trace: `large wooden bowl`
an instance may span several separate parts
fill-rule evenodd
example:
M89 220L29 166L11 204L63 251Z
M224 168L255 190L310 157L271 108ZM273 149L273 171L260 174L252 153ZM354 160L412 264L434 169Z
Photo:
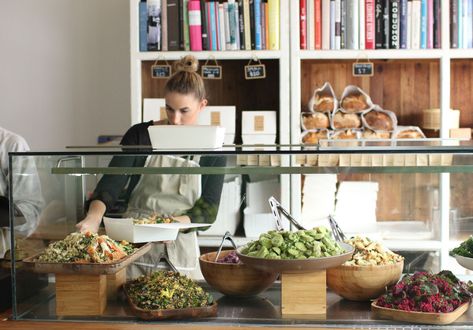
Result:
M404 261L401 261L395 264L362 266L349 266L343 265L333 268L327 269L327 286L336 293L346 299L357 301L365 301L376 298L385 292L386 287L394 284L399 280L402 273Z
M258 270L242 263L237 264L221 263L215 262L215 258L216 252L212 252L201 255L199 259L201 270L204 277L208 284L218 291L226 295L232 296L245 297L256 295L262 292L272 285L278 276L278 273L271 273ZM227 250L220 253L219 259L224 257L234 250Z

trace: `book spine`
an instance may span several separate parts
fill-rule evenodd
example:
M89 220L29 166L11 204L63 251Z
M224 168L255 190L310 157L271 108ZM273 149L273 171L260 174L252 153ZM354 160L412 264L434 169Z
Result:
M390 28L391 26L390 35L390 43L389 48L392 49L399 49L399 11L400 13L399 6L399 0L391 0L390 5L391 3L390 14Z
M234 0L229 0L228 3L228 8L229 26L230 48L228 49L233 50L237 50L237 39L238 29L236 17L236 8L235 10L236 5Z
M202 28L202 46L203 50L210 50L209 43L209 37L208 33L209 29L207 17L206 3L205 0L200 0L201 19L202 25L201 30Z
M151 51L157 51L161 50L161 20L160 22L161 2L158 0L147 0L148 24L147 23L148 28L147 37L147 49Z
M243 13L244 17L245 41L245 49L247 50L251 50L252 37L251 32L251 16L250 11L251 13L250 6L251 8L249 0L243 0Z
M322 49L322 24L321 9L322 11L321 4L321 0L315 0L314 3L314 10L315 30L315 49L318 50Z
M146 1L140 1L138 11L139 9L139 51L141 52L145 52L148 50L147 47L147 22L148 20L147 5Z
M440 0L434 0L433 5L434 9L433 18L434 22L433 29L433 46L436 50L437 49L441 48L441 5Z
M168 30L167 9L167 0L161 0L161 47L162 51L167 51L168 49Z
M412 23L413 25L412 18L412 10L413 12L412 4L412 0L408 0L407 7L407 48L410 49L412 48Z
M340 28L341 32L340 43L340 48L342 49L346 49L346 16L347 14L346 9L347 4L346 0L341 0L341 17Z
M306 50L307 48L307 5L306 0L300 0L300 49L302 50Z
M189 28L190 50L195 51L202 51L202 36L201 19L200 2L192 0L188 2L188 10Z
M458 21L458 1L456 0L450 0L450 47L453 48L458 48L458 28L459 30Z
M420 48L422 49L426 49L427 47L427 0L421 0L421 22L420 43Z
M168 51L175 51L179 50L179 27L175 22L179 22L179 17L178 0L167 0L167 18L168 22L174 22L173 24L168 24Z
M183 22L182 26L183 32L183 49L187 51L190 50L190 42L189 19L188 6L188 2L191 0L183 0L182 12Z
M359 45L358 49L364 50L365 48L366 33L365 28L365 0L359 0L359 5L358 9L359 17L359 23L358 21L359 27L359 36L358 41L359 39Z
M433 11L433 0L427 0L427 48L432 50L433 46L433 16L434 18Z
M466 0L467 4L465 6L465 1L463 2L464 6L464 11L466 11L466 17L464 14L464 36L463 41L464 39L463 46L465 48L472 48L473 46L473 0Z
M255 13L254 4L255 0L249 0L250 2L250 21L251 39L251 48L252 50L256 49L255 38L256 29L255 20Z
M412 31L411 29L412 34L410 35L412 35L411 39L412 49L420 49L420 45L421 19L421 0L413 0L412 3Z
M230 28L230 3L224 2L223 5L224 15L224 19L225 27L224 25L225 39L225 47L228 51L232 49L231 43Z
M335 49L340 51L341 47L341 1L339 0L335 0Z
M330 3L330 49L335 49L335 0L331 0Z
M215 51L218 50L217 35L217 18L215 14L216 10L215 11L216 3L214 2L210 2L208 3L209 7L209 14L211 30L211 50Z
M359 49L359 0L347 0L347 41L346 43L347 49Z
M307 32L306 30L307 36L306 35L307 44L307 49L312 50L315 48L315 26L314 5L314 1L312 0L307 0L306 4L307 8L306 20L307 24Z
M366 36L365 41L365 49L375 49L375 1L373 0L366 0L365 5L365 22L366 20L365 29Z
M383 41L383 48L385 49L389 49L390 43L390 35L391 31L390 22L390 9L391 5L389 0L383 0L383 34L384 32Z
M458 48L463 48L463 34L464 30L463 13L463 0L458 0L457 10L458 12Z
M279 50L280 46L280 0L268 0L268 13L269 19L268 23L269 35L269 50Z
M322 49L325 50L329 50L330 48L330 0L322 0ZM346 0L349 1L355 1L353 0Z
M240 50L244 50L245 48L245 33L244 14L244 9L243 0L238 0L238 14L239 30L240 46Z
M399 48L403 49L407 49L408 21L408 1L406 0L400 0L399 31Z
M258 50L262 50L262 46L261 27L261 0L254 0L254 9L255 39L255 49Z
M241 42L240 35L241 31L240 28L239 4L238 0L235 2L234 9L235 7L234 13L235 29L236 46L235 50L237 50L241 49Z
M375 0L375 47L376 49L380 49L384 48L384 20L383 16L384 12L384 0Z
M264 16L265 17L264 28L265 34L264 32L265 37L265 41L264 45L265 45L264 49L268 50L269 48L269 5L267 1L267 0L264 1L266 2L263 2Z
M225 29L225 21L224 8L223 3L221 4L217 2L216 4L217 10L217 14L216 12L218 23L217 31L218 43L218 50L223 51L221 50L226 50Z
M265 10L265 4L264 0L261 0L260 8L261 22L261 48L262 50L266 49L266 29L265 25L266 21Z

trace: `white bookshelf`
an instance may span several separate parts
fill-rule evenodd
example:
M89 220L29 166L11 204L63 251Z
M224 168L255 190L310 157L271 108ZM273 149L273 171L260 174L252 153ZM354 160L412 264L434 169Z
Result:
M450 23L449 10L449 1L441 1L441 49L410 49L390 50L386 49L372 50L300 50L299 29L299 1L294 1L291 6L290 17L290 35L291 45L290 60L291 82L291 143L300 143L301 133L300 125L301 87L301 65L304 60L367 60L394 60L423 59L438 60L439 66L439 74L441 123L447 123L447 111L451 106L451 97L450 93L451 81L451 65L453 59L468 59L473 58L473 49L450 49L449 27ZM441 173L439 177L439 202L440 212L439 237L435 240L421 240L417 241L399 240L384 241L388 247L397 250L434 251L438 251L440 255L440 268L449 263L449 257L448 252L452 245L449 238L450 180L450 174ZM291 208L294 215L300 216L301 194L293 193L291 203ZM296 192L301 190L300 177L295 174L291 180L291 189ZM441 124L440 133L440 138L448 138L448 128Z

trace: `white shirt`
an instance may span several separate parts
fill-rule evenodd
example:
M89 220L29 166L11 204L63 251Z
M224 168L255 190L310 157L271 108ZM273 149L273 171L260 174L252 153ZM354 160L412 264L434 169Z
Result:
M39 216L43 203L39 178L36 169L35 158L30 156L26 157L14 157L13 169L13 173L22 173L13 177L13 198L16 214L21 216L15 218L19 223L15 225L15 231L24 236L30 235L34 231L38 224ZM22 152L29 151L29 147L24 138L19 135L0 127L0 196L4 196L8 198L9 187L8 152Z

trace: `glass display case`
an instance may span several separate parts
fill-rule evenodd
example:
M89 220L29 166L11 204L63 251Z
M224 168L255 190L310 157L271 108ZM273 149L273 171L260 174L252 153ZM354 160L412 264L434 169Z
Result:
M197 178L197 201L210 191L216 190L221 197L216 210L196 202L184 213L167 215L187 215L194 223L216 222L209 228L198 228L198 242L202 253L216 250L225 232L230 231L237 245L242 246L267 231L278 229L267 200L274 195L304 227L329 226L327 216L332 214L346 235L361 234L381 241L387 247L405 257L404 274L422 270L437 272L446 268L467 281L471 273L448 255L450 250L469 237L473 228L473 207L470 202L473 174L473 145L467 142L453 144L447 141L431 140L420 142L407 141L401 142L363 142L362 146L342 145L226 147L216 150L163 150L106 148L69 149L58 152L10 153L10 208L21 212L11 212L10 238L15 247L14 252L6 254L1 266L12 269L13 319L18 320L46 320L57 321L90 320L109 322L137 322L120 290L109 296L99 312L79 315L69 315L60 309L58 275L53 269L40 271L30 262L52 242L63 239L77 230L76 224L84 219L89 200L104 176L112 182L123 181L104 215L109 218L124 218L136 210L136 204L131 205L130 198L136 188L129 180L155 177L180 176L180 185ZM217 316L179 322L255 326L384 327L408 325L394 321L373 319L370 312L370 303L347 301L328 289L326 297L326 312L321 315L282 315L281 282L277 280L269 289L254 297L242 298L224 296L206 283L203 278L197 278L198 282L212 293L218 304ZM469 310L455 322L458 327L473 326L473 314ZM81 273L82 267L72 267L70 271L81 286L91 273ZM22 214L20 204L34 203L38 215L33 217ZM179 160L164 163L159 166L144 166L151 157ZM105 286L118 282L108 277L113 273L100 273L107 276ZM282 225L286 230L295 229L285 218ZM98 231L106 233L103 224ZM212 186L221 181L221 188ZM205 182L214 182L210 188ZM35 189L24 188L36 185Z

